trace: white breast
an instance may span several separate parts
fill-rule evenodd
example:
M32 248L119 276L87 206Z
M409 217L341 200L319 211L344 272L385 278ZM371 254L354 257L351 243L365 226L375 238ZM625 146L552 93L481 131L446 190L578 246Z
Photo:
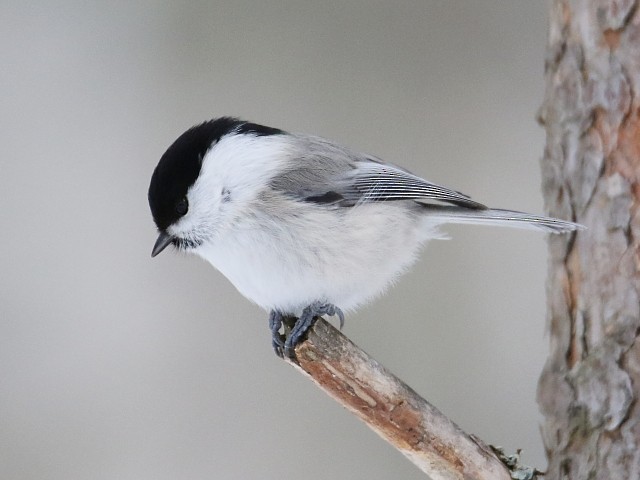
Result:
M244 296L267 310L274 309L298 316L303 308L315 301L329 302L346 311L351 310L382 292L414 262L420 247L428 238L436 237L435 228L425 228L424 220L399 204L368 204L349 209L329 210L319 206L280 199L278 213L268 208L257 208L216 242L204 245L196 251L225 275Z

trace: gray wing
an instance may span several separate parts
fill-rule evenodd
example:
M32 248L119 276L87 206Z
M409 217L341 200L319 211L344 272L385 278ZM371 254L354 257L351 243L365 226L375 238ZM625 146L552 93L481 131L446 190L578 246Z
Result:
M470 199L467 195L440 185L427 181L403 169L371 159L364 161L358 162L355 169L348 174L345 179L338 180L344 187L338 191L348 200L360 203L367 202L403 200L412 200L426 202L434 201L452 204L463 207L475 209L483 209L488 208L483 205Z
M411 200L422 202L442 202L472 209L486 209L487 207L472 200L466 195L443 186L429 182L401 168L383 162L373 157L353 152L320 138L294 135L294 149L289 168L271 180L271 187L307 202L342 207L348 207L363 203L386 201Z

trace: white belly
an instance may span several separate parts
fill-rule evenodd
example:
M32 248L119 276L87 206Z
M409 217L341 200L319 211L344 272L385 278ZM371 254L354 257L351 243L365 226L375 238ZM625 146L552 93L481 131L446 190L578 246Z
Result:
M420 247L428 238L438 237L434 229L399 205L395 208L391 205L368 204L356 207L357 213L348 208L340 212L316 209L311 216L296 212L286 212L276 218L265 215L252 225L245 224L233 230L214 243L202 245L196 252L224 274L244 296L267 310L276 309L288 314L299 315L303 308L315 301L329 302L346 311L351 310L380 293L414 262Z

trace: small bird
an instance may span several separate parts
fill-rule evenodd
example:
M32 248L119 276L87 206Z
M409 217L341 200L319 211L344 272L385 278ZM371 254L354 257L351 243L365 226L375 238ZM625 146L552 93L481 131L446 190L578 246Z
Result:
M152 175L148 195L151 212L159 234L152 251L153 258L171 244L177 249L201 256L228 278L241 294L269 312L273 348L279 356L294 357L294 350L317 317L338 315L342 327L344 320L343 310L350 311L379 295L415 262L422 246L430 239L447 238L438 229L444 223L499 225L561 233L583 228L576 223L514 211L489 208L459 192L423 179L402 168L370 155L353 151L321 137L289 132L229 117L220 117L192 127L180 136L164 153ZM287 338L281 332L282 324L294 321Z

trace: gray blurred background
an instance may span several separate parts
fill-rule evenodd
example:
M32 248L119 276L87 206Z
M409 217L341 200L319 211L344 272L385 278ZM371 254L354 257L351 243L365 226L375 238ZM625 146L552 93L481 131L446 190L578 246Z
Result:
M71 2L3 1L0 5L0 239L0 479L316 479L425 478L413 465L272 353L265 313L242 298L220 274L199 259L169 253L150 259L155 233L146 198L150 173L167 146L189 126L218 115L236 115L273 126L322 135L402 165L431 180L456 188L491 206L543 212L538 173L545 138L534 117L543 93L543 60L546 35L546 3L528 0L438 1L233 1L221 2ZM384 297L347 319L345 333L465 429L510 451L523 448L525 462L545 467L535 395L537 379L546 355L545 308L546 243L543 234L458 225L448 228L453 240L431 243L415 268Z

